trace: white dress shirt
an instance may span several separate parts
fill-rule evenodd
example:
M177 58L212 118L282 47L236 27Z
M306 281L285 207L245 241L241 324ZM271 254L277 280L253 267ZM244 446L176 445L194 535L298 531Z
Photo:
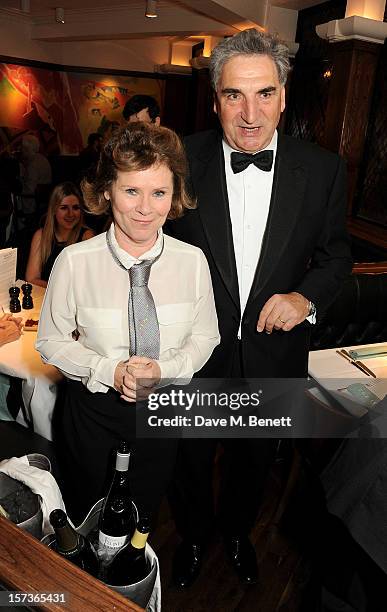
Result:
M270 172L264 171L251 164L243 171L235 174L231 167L231 154L234 150L223 140L226 179L235 255L242 317L245 309L259 260L270 207L272 189L278 137L277 131L275 131L271 141L267 147L261 150L273 150L273 164ZM307 317L307 321L311 324L316 324L316 313ZM241 321L237 337L241 338Z
M264 150L273 150L273 163L271 171L264 171L251 164L242 172L234 174L232 170L230 158L233 150L223 139L226 179L233 238L238 280L241 310L242 316L246 305L261 252L262 243L269 212L274 172L274 167L277 148L277 131L275 131L271 142Z
M36 346L44 361L57 367L69 378L83 382L91 392L107 392L109 388L114 386L114 375L117 364L129 358L128 298L130 284L128 271L119 266L108 249L105 232L91 239L65 248L55 262L48 284L41 312ZM171 381L178 379L190 379L195 372L202 368L220 340L211 281L207 262L201 250L163 234L161 230L154 246L137 260L119 247L116 240L113 223L108 231L116 254L127 269L140 260L156 257L160 252L164 241L163 253L151 268L149 286L155 302L160 330L160 357L158 361L162 378ZM79 333L78 341L73 340L72 333L76 328Z

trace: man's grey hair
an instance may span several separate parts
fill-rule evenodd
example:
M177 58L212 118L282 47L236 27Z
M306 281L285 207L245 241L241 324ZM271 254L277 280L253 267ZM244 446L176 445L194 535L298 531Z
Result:
M209 68L212 87L216 91L223 68L226 62L235 56L242 55L265 55L271 58L274 62L277 69L279 81L282 87L285 85L290 66L289 57L289 48L274 36L259 32L256 28L251 28L225 39L214 48L211 54Z

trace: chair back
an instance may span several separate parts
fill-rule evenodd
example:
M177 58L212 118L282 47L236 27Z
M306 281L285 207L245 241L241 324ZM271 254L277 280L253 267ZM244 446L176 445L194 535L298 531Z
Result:
M355 264L351 275L344 283L341 291L335 300L324 314L312 331L311 344L310 350L319 350L338 347L374 343L387 341L387 262L375 263Z

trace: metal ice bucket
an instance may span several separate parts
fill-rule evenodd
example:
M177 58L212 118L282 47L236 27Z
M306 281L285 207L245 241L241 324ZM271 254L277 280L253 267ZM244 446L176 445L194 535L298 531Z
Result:
M17 523L17 526L25 530L38 539L40 539L42 535L42 528L43 516L41 506L41 499L37 494L33 494L35 503L33 509L33 514L23 522ZM0 472L0 499L16 491L18 487L18 481L5 474ZM49 460L46 456L39 454L31 454L27 456L30 465L50 472L51 470L51 465Z
M149 573L144 579L137 583L126 586L113 586L108 584L109 587L150 612L158 612L162 608L158 605L149 607L149 603L154 589L160 588L159 581L156 582L158 575L158 564L156 555L151 547L147 543L145 552L151 568ZM104 500L99 500L91 509L83 522L75 529L82 535L86 537L98 528L99 517ZM52 548L55 541L55 534L50 534L42 539L43 543ZM159 604L161 597L159 592L157 599Z

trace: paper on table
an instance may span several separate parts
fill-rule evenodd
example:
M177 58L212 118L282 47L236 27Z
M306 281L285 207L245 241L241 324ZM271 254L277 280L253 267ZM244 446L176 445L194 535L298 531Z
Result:
M15 284L16 278L17 248L0 249L0 305L3 306L4 310L8 310L10 298L9 293L9 288Z
M359 347L352 347L346 350L348 353L356 363L358 363L372 371L376 378L387 379L387 343L377 343Z
M381 400L383 400L387 393L387 380L369 381L361 381L351 382L348 380L344 387L336 389L334 387L324 386L325 394L315 387L307 391L323 404L331 407L335 407L329 400L329 395L337 402L351 415L359 418L367 414L370 409L376 408Z
M352 359L356 360L363 359L368 359L379 356L387 356L387 344L378 344L374 346L370 345L365 347L358 347L351 349L348 351Z
M335 409L334 403L329 400L329 393L337 401L338 401L343 408L352 416L355 417L360 418L368 413L368 409L352 398L340 393L339 391L331 390L325 395L316 387L312 387L314 388L308 389L308 393L316 399L322 404L326 406Z
M347 411L354 416L360 417L367 413L367 409L372 409L387 395L387 357L375 357L366 361L367 367L373 371L378 378L373 378L360 371L349 361L337 353L335 348L319 351L311 352L309 356L309 374Z
M342 402L342 398L345 397L367 408L372 408L378 404L387 394L387 380L380 379L376 380L368 381L352 383L347 386L332 393L337 399Z

